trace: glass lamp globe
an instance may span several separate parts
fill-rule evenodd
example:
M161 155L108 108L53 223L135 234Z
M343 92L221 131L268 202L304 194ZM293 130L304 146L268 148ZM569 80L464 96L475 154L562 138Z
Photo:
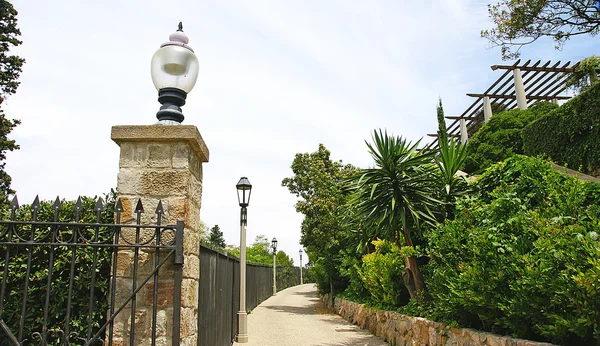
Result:
M187 94L192 90L195 85L198 76L199 68L199 62L191 47L187 45L189 41L188 37L183 33L182 27L182 23L179 23L178 30L169 37L170 42L163 43L153 56L151 62L151 72L152 80L159 93L159 101L162 105L160 110L157 114L160 123L181 123L184 118L180 107L184 105Z

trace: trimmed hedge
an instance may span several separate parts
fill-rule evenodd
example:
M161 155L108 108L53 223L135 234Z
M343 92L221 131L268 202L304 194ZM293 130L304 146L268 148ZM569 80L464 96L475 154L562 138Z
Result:
M481 171L489 167L493 164L501 161L516 154L524 154L523 147L522 130L528 125L559 107L555 104L544 102L540 102L526 110L514 109L502 112L494 116L476 132L468 142L464 171L470 173Z
M587 174L598 176L600 172L600 83L597 83L584 92L555 110L526 126L523 130L523 145L524 153L531 156L546 155L558 164L566 165L570 168L575 169Z

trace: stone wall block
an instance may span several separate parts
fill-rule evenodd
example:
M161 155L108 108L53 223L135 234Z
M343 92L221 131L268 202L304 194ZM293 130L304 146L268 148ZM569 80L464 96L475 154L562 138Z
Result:
M117 191L121 196L121 194L130 195L135 194L139 191L140 181L140 176L136 170L132 168L121 168L118 174L117 181Z
M146 152L146 146L142 144L138 143L130 142L121 144L119 167L123 168L136 167L142 167L145 160Z
M183 277L186 278L197 280L199 279L200 271L199 257L195 254L185 255L185 260L183 266Z
M140 193L147 195L158 196L168 196L179 195L186 196L187 184L189 176L188 172L177 170L148 170L143 172L142 172L140 180Z
M196 309L181 307L181 320L182 322L180 328L180 334L182 339L197 334L197 311ZM196 323L184 323L184 321L196 321Z
M133 251L129 250L119 250L117 254L116 272L116 276L121 277L132 278L132 267Z
M187 204L185 196L173 197L169 198L162 203L165 208L166 212L165 216L167 217L165 221L171 224L175 224L179 220L185 220L187 211ZM188 227L187 223L185 226Z
M181 293L182 307L196 309L198 305L198 281L194 279L183 279Z
M173 307L174 289L174 282L172 278L167 279L162 279L158 281L157 302L157 306L161 308ZM145 306L152 306L153 304L154 293L153 280L146 283L142 300Z
M191 152L190 154L189 146L185 143L177 143L172 145L172 168L183 168L187 169L190 167L189 163Z
M185 228L184 231L184 254L199 254L200 239L200 235L198 230L196 230Z
M146 161L146 166L153 168L171 168L171 144L148 144L148 158Z

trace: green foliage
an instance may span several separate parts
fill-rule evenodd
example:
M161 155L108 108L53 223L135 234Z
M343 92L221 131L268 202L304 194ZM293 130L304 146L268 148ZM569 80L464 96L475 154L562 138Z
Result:
M469 141L467 147L467 156L465 163L464 170L469 173L481 171L492 165L516 154L523 154L523 137L522 132L525 127L537 119L549 113L559 106L551 103L540 102L526 110L515 109L503 112L495 115L475 133Z
M430 259L428 281L435 308L428 313L441 320L458 322L461 326L477 328L532 339L542 339L565 344L592 344L600 342L600 292L597 287L600 216L600 185L591 183L583 183L556 171L544 161L523 156L516 156L491 167L476 184L480 194L460 201L455 219L430 232Z
M23 42L18 39L21 33L17 26L17 12L11 3L5 0L0 0L0 107L6 96L14 94L19 84L18 80L25 60L18 56L9 54L10 49L20 45ZM0 111L0 205L7 204L8 199L8 195L14 193L10 188L11 178L5 171L5 166L6 152L15 150L20 148L15 142L7 137L14 127L21 123L19 120L7 119L2 109Z
M246 250L246 258L248 263L260 264L273 265L273 254L271 248L270 241L263 235L257 235L254 242Z
M359 271L359 275L373 302L384 305L391 306L401 306L406 304L409 300L408 292L403 282L402 273L404 266L400 250L394 243L383 240L374 240L375 252L365 255L362 260L362 266Z
M532 43L541 38L548 37L554 40L556 49L560 49L567 40L574 36L585 34L595 36L600 31L600 16L593 0L582 1L578 0L502 0L495 4L488 5L489 16L497 27L482 31L480 36L489 39L491 46L501 46L503 59L515 59L519 57L519 48ZM516 51L512 50L517 47Z
M448 138L443 107L441 97L439 100L439 104L436 108L437 112L438 130L437 132L438 136L438 141L439 143L446 142Z
M533 156L540 155L546 155L559 164L593 175L600 175L600 83L596 83L587 90L555 110L524 128L523 133L523 147L525 154Z
M366 142L369 152L374 160L375 166L364 170L351 178L350 182L354 184L352 204L356 208L357 218L362 219L371 224L377 233L371 236L393 241L398 241L402 233L411 222L417 223L422 220L435 222L432 211L439 201L433 198L431 188L434 184L433 165L433 152L429 151L416 152L419 142L413 144L398 136L388 135L386 131L374 131L373 138L373 144ZM407 232L404 240L406 245L413 245Z
M579 63L573 72L569 73L566 83L567 87L572 87L579 93L580 93L586 90L592 85L598 81L598 77L600 74L600 56L594 55L580 61Z
M41 331L43 316L42 312L46 297L49 259L51 251L49 246L33 246L25 325L24 338L30 338L32 333ZM76 252L76 267L73 278L73 288L71 304L71 316L70 331L85 337L88 326L88 314L93 258L95 250L91 247L79 247ZM54 260L50 298L48 327L64 330L66 309L68 302L68 288L71 269L72 248L65 246L54 247ZM3 319L12 331L18 330L28 258L27 248L12 246L10 250L10 260L8 264L6 295L4 301ZM111 254L110 248L99 248L97 254L96 284L94 288L94 304L91 319L94 332L106 321L110 272ZM86 223L93 223L97 221L94 209L96 198L82 197L83 212L79 222ZM106 198L106 207L101 213L101 223L113 223L115 195L113 190ZM72 222L75 214L74 207L76 202L62 200L62 208L58 217L58 222ZM41 222L53 221L54 210L52 201L42 201L38 213L37 220ZM31 221L31 205L23 205L17 212L17 220ZM34 239L42 239L51 229L47 227L38 227L34 233ZM101 226L98 236L100 240L110 240L111 231ZM0 257L0 268L5 266L6 247L2 246ZM88 239L93 239L95 229L81 230ZM70 237L71 231L61 230L57 237ZM8 220L10 212L5 210L2 216L2 220ZM29 240L29 232L19 232ZM0 343L3 342L4 333L0 333ZM53 339L50 345L58 344L58 340Z
M442 219L453 219L456 199L468 192L466 180L462 177L456 176L459 169L463 166L467 156L466 146L461 145L457 140L448 141L439 141L439 154L435 161L438 169L436 181L440 187L440 199L444 205Z
M306 250L307 255L315 261L315 278L320 291L327 291L346 288L348 278L342 276L339 270L345 255L357 256L356 249L358 241L354 241L356 234L352 233L344 223L344 219L349 212L346 202L348 194L344 189L344 180L357 170L350 165L345 165L340 161L333 161L330 157L331 153L321 143L317 151L312 153L297 153L291 166L294 176L283 179L282 185L299 198L295 206L297 211L303 214L304 218L301 227L301 243Z
M214 225L210 230L208 241L212 246L217 248L220 249L224 249L226 244L225 245L225 241L223 233L218 225Z

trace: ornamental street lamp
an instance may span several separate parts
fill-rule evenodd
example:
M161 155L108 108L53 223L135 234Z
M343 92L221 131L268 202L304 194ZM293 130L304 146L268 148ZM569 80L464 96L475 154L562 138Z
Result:
M246 177L242 177L236 185L238 197L238 202L241 208L240 221L240 302L240 309L238 312L238 333L236 339L238 343L248 343L247 323L246 300L246 236L247 214L247 208L249 204L250 197L252 186Z
M271 244L273 252L273 296L275 296L277 291L276 286L276 262L277 244L278 242L276 238L273 238Z
M158 100L162 105L156 116L159 120L157 124L177 125L181 123L184 119L180 106L184 106L187 94L191 92L197 80L199 69L199 62L191 47L187 45L189 41L188 37L183 33L182 24L180 21L177 31L169 36L169 42L163 43L152 58L151 65L151 72L152 80L159 94Z
M302 286L303 282L302 267L302 257L303 251L301 248L299 251L300 267L300 283Z

